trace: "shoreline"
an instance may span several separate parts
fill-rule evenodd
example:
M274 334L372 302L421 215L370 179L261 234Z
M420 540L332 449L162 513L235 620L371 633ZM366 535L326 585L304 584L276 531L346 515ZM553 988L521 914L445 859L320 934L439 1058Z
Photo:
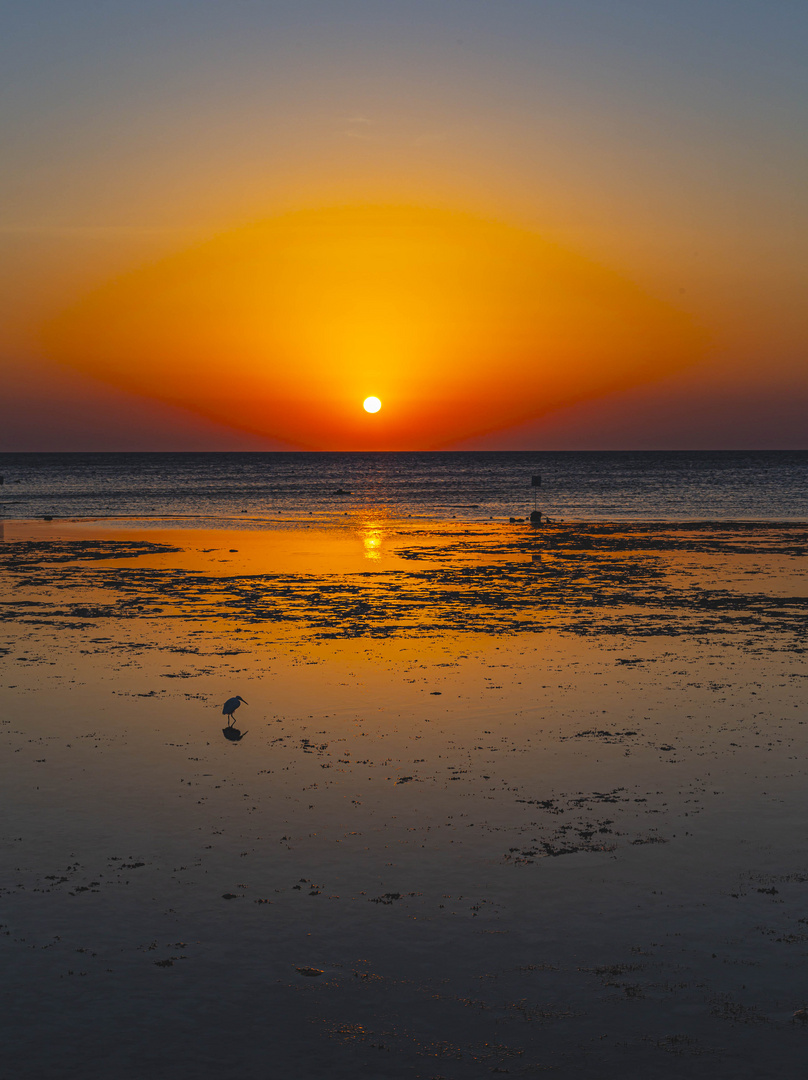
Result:
M388 1076L483 1080L493 1071L550 1071L579 1080L615 1080L626 1075L723 1080L772 1061L801 1068L805 1032L790 1017L802 1005L808 856L803 837L808 727L804 719L805 527L556 526L542 531L441 522L395 529L149 530L42 533L0 544L2 636L0 640L0 775L11 811L0 837L0 915L15 994L5 1010L15 1075L89 1079L233 1075L263 1080L268 1068L309 1079ZM246 698L235 717L241 740L223 738L222 702L237 693Z

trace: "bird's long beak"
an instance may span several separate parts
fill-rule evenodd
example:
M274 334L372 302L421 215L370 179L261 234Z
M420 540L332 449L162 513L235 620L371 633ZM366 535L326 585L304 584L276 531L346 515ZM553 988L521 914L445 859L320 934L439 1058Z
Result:
M241 702L246 704L248 703L245 699L241 698L240 699Z

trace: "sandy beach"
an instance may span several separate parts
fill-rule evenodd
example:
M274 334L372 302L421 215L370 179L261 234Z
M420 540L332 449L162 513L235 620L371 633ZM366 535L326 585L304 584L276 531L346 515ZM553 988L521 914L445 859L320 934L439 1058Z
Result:
M0 703L4 805L0 913L4 974L4 1068L14 1078L122 1078L411 1077L453 1080L491 1076L759 1078L798 1074L808 1051L808 1024L793 1014L808 1003L808 907L806 641L808 527L804 524L475 524L348 519L342 528L288 522L262 530L245 521L203 531L170 520L5 522L1 547ZM235 694L246 699L233 718L242 739L225 738L222 703Z

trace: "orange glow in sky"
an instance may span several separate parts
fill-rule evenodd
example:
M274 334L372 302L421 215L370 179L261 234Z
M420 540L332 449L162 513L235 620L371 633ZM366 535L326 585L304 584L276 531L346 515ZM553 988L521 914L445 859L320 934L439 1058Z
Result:
M359 206L294 212L222 235L111 281L50 322L44 335L47 356L124 390L185 407L248 432L281 438L296 446L320 449L391 449L432 448L520 422L562 405L648 381L691 364L702 353L702 336L685 316L606 268L548 242L536 233L464 214L402 206ZM385 408L369 411L368 387Z
M0 180L0 450L584 449L805 448L808 383L805 272L808 244L804 131L808 122L807 5L671 2L463 3L274 0L270 3L16 3L0 37L4 91L0 140L7 150ZM362 407L368 396L383 402L376 414Z

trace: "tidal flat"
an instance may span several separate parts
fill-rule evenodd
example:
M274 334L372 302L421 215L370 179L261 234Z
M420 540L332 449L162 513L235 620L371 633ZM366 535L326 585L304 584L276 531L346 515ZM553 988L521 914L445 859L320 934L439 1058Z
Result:
M5 1072L24 1080L337 1077L473 1080L495 1074L573 1078L761 1078L802 1072L808 1047L808 894L807 525L798 523L566 524L408 522L381 517L332 527L288 523L262 530L245 521L195 529L173 520L5 522L0 547L0 738L4 802L0 896ZM237 694L246 699L233 718L242 739L224 737L223 701Z

